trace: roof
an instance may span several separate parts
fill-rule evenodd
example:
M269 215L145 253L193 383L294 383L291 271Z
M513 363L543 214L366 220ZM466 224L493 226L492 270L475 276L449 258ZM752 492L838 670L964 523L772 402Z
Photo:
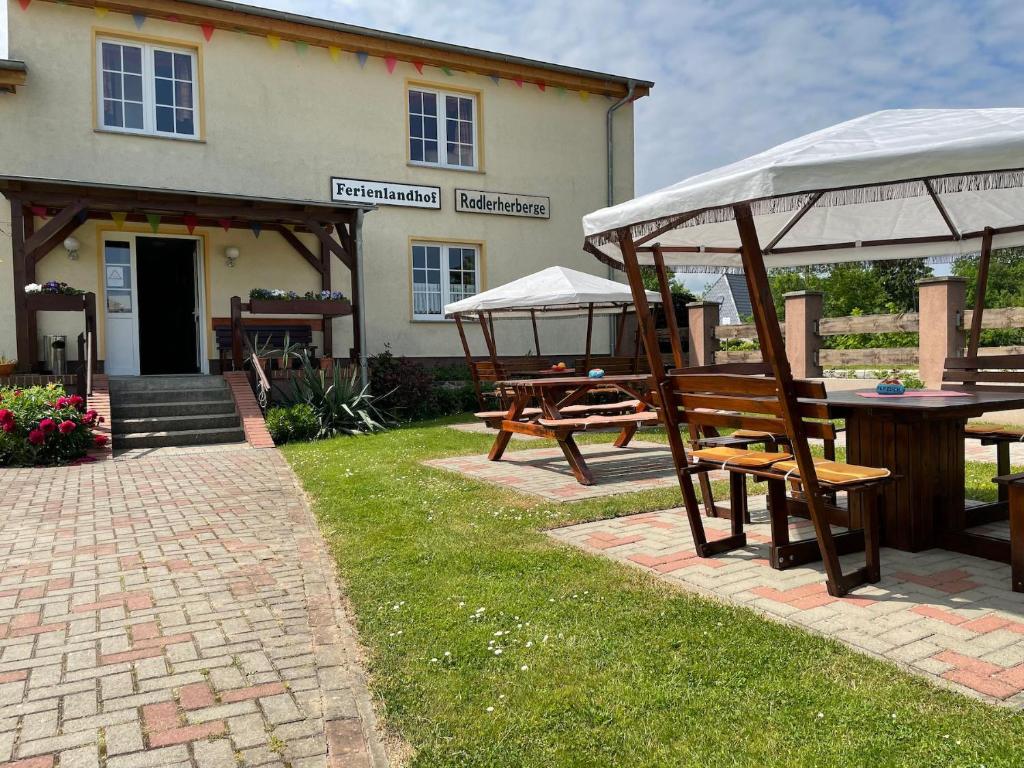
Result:
M743 274L725 273L711 286L706 290L705 298L718 294L718 291L727 292L731 295L738 317L743 318L751 316L753 312L745 276Z
M561 315L585 315L593 304L595 314L609 314L633 305L631 286L561 266L552 266L538 272L445 306L445 316L483 312L492 312L514 317L530 316L534 312ZM661 302L658 294L647 291L648 302Z
M669 266L738 267L741 262L732 205L750 202L767 267L945 255L957 250L977 250L985 227L995 228L994 248L1024 245L1024 109L896 110L877 112L815 132L726 166L694 176L660 190L587 215L583 220L588 250L611 262L620 262L616 230L628 227L644 254L643 263L649 263L652 245L659 242Z
M4 91L15 92L17 86L25 84L27 77L27 67L25 62L19 60L5 59L0 59L0 91Z
M568 66L358 26L325 19L224 0L67 0L69 4L87 7L101 6L107 10L128 13L143 13L150 17L161 17L197 25L211 24L215 28L261 35L273 33L283 40L291 40L367 53L372 56L393 57L406 61L516 79L616 96L626 96L631 82L635 85L634 98L645 96L654 82Z

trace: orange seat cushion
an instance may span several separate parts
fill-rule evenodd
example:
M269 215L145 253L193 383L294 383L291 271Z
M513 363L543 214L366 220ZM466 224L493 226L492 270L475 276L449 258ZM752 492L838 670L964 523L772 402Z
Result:
M891 473L888 469L862 466L843 463L816 457L813 461L818 479L832 485L841 485L888 477ZM784 472L791 472L798 477L799 469L795 460L788 460L776 463L772 468Z
M745 439L767 439L780 440L786 437L784 435L763 431L741 429L737 429L729 435L734 438Z
M493 411L483 411L474 413L474 417L482 419L497 418L503 417L507 414L507 410L495 410ZM524 409L522 416L525 417L529 417L541 415L542 411L540 408L533 407L529 407Z
M692 455L696 458L713 463L748 468L763 468L768 467L781 460L791 458L791 454L754 451L725 447L711 447L693 451Z

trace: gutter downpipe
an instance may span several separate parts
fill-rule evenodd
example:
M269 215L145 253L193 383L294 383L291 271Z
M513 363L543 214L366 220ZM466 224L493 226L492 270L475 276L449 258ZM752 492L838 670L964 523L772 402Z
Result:
M367 303L365 297L365 263L362 259L363 251L363 234L362 230L364 210L360 209L356 213L354 238L356 243L355 250L361 261L358 265L357 274L358 295L360 304L358 316L359 332L361 341L359 353L360 381L363 388L368 386L368 372L367 343L365 313L365 307Z
M611 105L606 112L606 128L607 184L607 207L614 206L614 146L613 121L614 113L621 107L633 99L637 82L630 78L627 82L627 91L626 95ZM616 325L614 316L609 314L609 337L610 343L609 354L614 355L616 347ZM609 265L607 269L607 278L614 281L616 270Z

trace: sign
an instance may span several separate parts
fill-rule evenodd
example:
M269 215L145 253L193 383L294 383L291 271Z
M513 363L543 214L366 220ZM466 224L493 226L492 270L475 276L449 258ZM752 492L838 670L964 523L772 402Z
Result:
M125 288L124 271L123 266L113 265L106 265L106 284L108 288Z
M459 212L491 214L546 219L550 219L550 198L545 196L536 196L462 189L455 189L455 210Z
M440 209L440 187L420 185L331 177L331 200L337 202L413 207L432 209Z

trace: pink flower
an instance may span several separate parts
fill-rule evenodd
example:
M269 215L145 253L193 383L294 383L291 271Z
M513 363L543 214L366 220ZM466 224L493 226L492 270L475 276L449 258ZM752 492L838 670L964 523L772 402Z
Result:
M69 420L62 421L58 427L60 434L65 435L69 434L77 428L77 424L73 421Z
M84 400L81 396L77 395L72 395L68 400L70 405L76 409L81 410L84 406Z
M14 422L14 416L13 412L7 409L0 409L0 425L10 422Z
M83 423L87 425L91 425L96 419L98 414L95 410L89 410L84 413L82 419Z
M48 434L53 432L57 428L57 424L52 418L46 418L41 420L38 427L44 434Z
M62 408L68 405L71 400L67 397L62 396L56 400L56 401L52 406L58 409Z
M45 434L38 428L30 431L28 435L28 440L31 445L41 445L45 440Z
M12 418L12 420L0 424L0 428L3 432L8 433L12 432L15 428L15 423Z
M94 446L98 447L102 447L106 445L108 441L108 437L102 434L98 434L93 437Z

